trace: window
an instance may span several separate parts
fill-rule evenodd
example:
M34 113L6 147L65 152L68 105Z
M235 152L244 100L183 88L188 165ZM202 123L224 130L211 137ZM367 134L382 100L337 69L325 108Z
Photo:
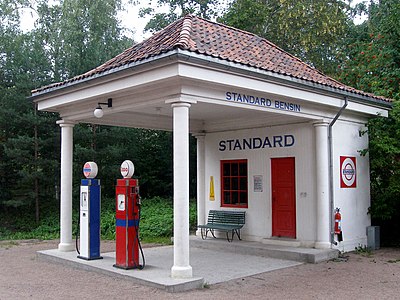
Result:
M235 207L248 208L248 189L247 166L247 160L231 160L227 161L221 161L221 206L226 207Z

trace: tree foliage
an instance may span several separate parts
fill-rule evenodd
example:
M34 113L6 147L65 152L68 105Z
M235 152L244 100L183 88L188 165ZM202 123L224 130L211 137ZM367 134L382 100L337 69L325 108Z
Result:
M373 217L380 220L398 220L400 216L400 103L400 93L399 89L400 81L400 2L393 0L382 0L376 3L372 1L367 9L368 20L361 24L353 27L347 40L348 45L347 52L341 54L342 63L338 65L339 79L348 84L362 90L396 100L388 118L376 118L369 121L368 130L370 141L369 150L371 165L371 205L370 212Z
M121 1L101 0L103 1L93 1L66 0L50 5L45 1L38 1L36 11L38 18L34 29L26 33L21 31L19 10L30 5L28 1L19 1L2 1L0 7L0 83L0 207L6 211L15 207L24 208L35 213L37 222L39 218L39 206L45 207L46 205L57 207L58 182L59 148L59 127L54 123L58 118L57 114L37 111L33 103L27 100L32 89L85 72L121 52L133 42L121 35L121 29L116 17Z
M20 28L20 8L31 7L32 0L3 0L0 4L0 212L11 211L14 207L25 208L31 218L34 210L39 218L39 208L43 209L47 205L58 209L59 179L60 128L54 122L59 118L57 114L37 111L32 102L27 100L32 89L86 72L121 52L134 42L124 36L117 14L121 9L121 0L105 0L93 1L77 0L49 1L39 0L34 8L38 16L34 31L22 32ZM350 10L347 2L336 0L319 1L311 0L231 0L228 9L219 20L227 24L263 36L287 51L351 86L397 100L388 118L375 118L369 122L371 173L371 213L374 219L398 220L400 216L400 98L399 94L400 76L400 3L396 0L379 0L357 6L355 10ZM149 130L129 129L87 124L79 124L74 127L74 198L76 202L84 161L95 160L100 167L99 174L104 188L103 195L113 198L115 181L121 161L131 158L135 163L143 194L147 196L172 196L172 152L171 133ZM153 19L146 25L146 31L157 31L181 16L190 13L206 18L214 18L220 14L223 2L216 0L152 0L147 8L141 9L141 15L151 15ZM351 24L353 13L367 11L368 20L360 25ZM150 4L166 5L170 10L166 13L157 13ZM193 138L190 145L191 165L195 165L195 143ZM195 190L195 174L191 172L192 196Z
M317 68L325 71L325 73L331 74L335 69L334 57L341 46L341 41L346 34L351 23L350 12L350 8L345 2L338 0L317 1L313 0L234 0L219 21L231 26L251 32L269 40L285 50Z
M150 0L148 3L150 7L141 8L139 14L140 17L151 16L150 21L145 25L144 31L155 32L160 30L181 17L187 14L193 14L208 19L216 17L220 8L220 1L216 0L156 0L158 1ZM154 8L154 6L168 6L169 10L167 13L157 12Z

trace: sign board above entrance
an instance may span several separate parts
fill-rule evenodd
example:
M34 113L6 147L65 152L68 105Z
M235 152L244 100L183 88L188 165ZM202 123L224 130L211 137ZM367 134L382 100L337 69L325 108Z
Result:
M234 92L227 91L225 94L225 100L230 101L244 103L256 106L263 107L267 107L282 110L297 112L301 112L301 106L298 104L282 101L276 100L272 100L268 98L264 97L258 97L258 96L242 94Z
M249 150L269 148L288 147L292 147L295 143L295 139L294 135L275 135L270 137L266 136L262 138L258 137L253 137L240 139L236 139L220 140L218 144L219 146L219 151L228 151L245 150Z

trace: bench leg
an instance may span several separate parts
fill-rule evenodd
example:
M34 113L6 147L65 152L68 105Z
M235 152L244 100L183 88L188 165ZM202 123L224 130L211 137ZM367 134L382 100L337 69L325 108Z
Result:
M234 229L231 231L232 235L231 233L231 238L229 238L229 231L226 232L227 236L227 238L228 242L232 242L235 234L236 234L239 240L241 240L240 231L240 229Z
M205 229L205 235L204 232L204 228L201 228L201 236L204 241L207 237L207 235L208 229Z
M230 231L232 232L231 237L230 239L229 236L229 231L226 231L226 234L228 242L232 242L233 240L234 234L234 230Z
M209 229L209 230L214 238L216 238L215 234L214 233L214 229Z
M235 232L239 240L241 240L240 231L240 229L235 229Z

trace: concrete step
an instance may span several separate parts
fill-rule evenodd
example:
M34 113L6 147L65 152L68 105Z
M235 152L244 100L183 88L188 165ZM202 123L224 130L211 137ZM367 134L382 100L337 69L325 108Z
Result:
M234 240L233 242L229 242L225 239L219 238L218 239L210 238L203 240L199 237L193 236L190 240L190 246L193 247L207 249L224 252L228 252L240 254L251 255L281 259L290 260L307 263L318 263L339 257L339 251L334 249L321 249L297 247L282 245L267 244L259 242L252 242L241 240Z

